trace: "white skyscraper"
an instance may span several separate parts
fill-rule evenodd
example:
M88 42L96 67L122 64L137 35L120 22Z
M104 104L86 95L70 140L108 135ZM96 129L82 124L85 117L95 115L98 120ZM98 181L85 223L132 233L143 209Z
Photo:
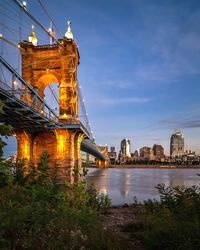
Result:
M122 140L121 143L121 152L123 156L127 156L130 157L131 155L131 149L130 140L126 138Z

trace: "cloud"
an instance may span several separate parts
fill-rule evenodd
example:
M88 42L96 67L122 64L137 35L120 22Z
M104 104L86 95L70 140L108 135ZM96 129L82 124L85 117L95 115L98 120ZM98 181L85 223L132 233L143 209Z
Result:
M100 100L100 104L107 106L119 105L128 104L141 104L146 103L150 101L150 99L146 98L131 97L129 98L107 98Z
M111 87L113 87L121 89L129 89L136 86L136 83L132 81L123 80L119 81L121 80L107 80L106 78L106 80L98 82L101 85L105 85Z
M200 119L189 120L185 120L185 117L184 119L183 117L184 120L178 119L180 120L173 119L175 120L163 120L159 123L164 124L167 126L165 127L172 128L183 128L181 129L188 128L200 128Z
M135 73L137 80L137 81L144 82L148 83L148 84L152 83L156 84L160 82L162 85L163 83L164 82L169 83L178 81L178 80L177 76L172 75L167 69L155 63L154 64L148 65L144 65L136 69Z

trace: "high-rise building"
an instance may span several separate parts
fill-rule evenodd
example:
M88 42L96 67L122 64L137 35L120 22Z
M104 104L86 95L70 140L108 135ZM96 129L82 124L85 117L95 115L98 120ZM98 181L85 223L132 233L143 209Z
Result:
M110 152L115 152L115 147L113 146L110 147Z
M153 147L154 157L155 155L155 160L160 160L164 158L164 148L160 145L156 144L155 143Z
M121 143L121 152L123 156L126 156L131 157L130 141L130 140L126 138L122 140Z
M136 149L133 155L133 157L139 157L139 154L137 150Z
M182 131L177 131L173 133L170 140L170 155L174 157L177 156L182 156L184 153L184 138L182 133L180 132Z
M148 147L144 146L146 147L142 147L140 150L140 157L145 159L146 160L154 160L154 153L152 148Z
M110 152L108 152L108 154L109 160L111 164L115 164L115 163L117 159L117 152L115 151L115 147L110 147Z

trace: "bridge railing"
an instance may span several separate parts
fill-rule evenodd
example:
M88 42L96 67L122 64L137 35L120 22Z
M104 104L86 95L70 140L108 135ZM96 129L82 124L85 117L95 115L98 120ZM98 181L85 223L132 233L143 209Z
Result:
M42 116L51 120L55 122L58 122L58 116L45 101L41 98L37 92L38 91L34 89L25 81L23 79L16 71L12 66L7 63L1 56L0 58L0 89L10 96L11 97L22 102L25 106L38 112Z

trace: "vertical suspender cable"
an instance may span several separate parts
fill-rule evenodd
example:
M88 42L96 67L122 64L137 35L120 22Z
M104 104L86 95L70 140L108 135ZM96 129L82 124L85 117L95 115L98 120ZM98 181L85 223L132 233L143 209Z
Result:
M42 8L46 14L48 18L49 18L51 22L54 26L56 29L60 34L62 36L61 32L60 31L51 17L48 12L41 0L38 0L39 3Z
M26 14L28 16L43 30L51 37L53 38L51 39L54 39L59 45L63 46L62 43L61 43L51 34L52 33L48 31L35 17L27 10L25 6L22 5L24 4L22 4L17 0L11 0L20 7Z

